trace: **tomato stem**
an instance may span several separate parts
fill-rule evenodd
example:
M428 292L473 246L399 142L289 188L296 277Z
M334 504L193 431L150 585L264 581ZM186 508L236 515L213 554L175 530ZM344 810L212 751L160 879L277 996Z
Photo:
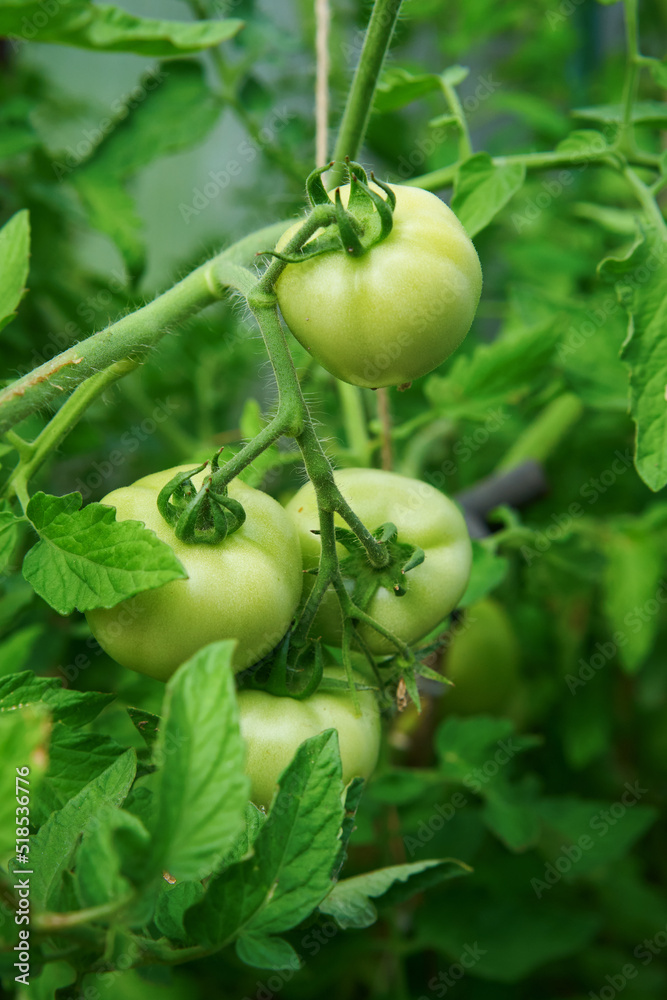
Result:
M27 484L75 425L91 403L114 382L137 368L138 361L124 360L111 365L87 379L65 402L32 442L27 442L10 431L5 436L19 451L20 459L4 489L6 495L14 494L19 498L24 509L28 498Z
M332 159L337 162L332 171L329 187L333 188L340 182L342 175L342 162L346 155L355 160L363 141L368 125L376 86L385 56L389 47L401 5L401 0L375 0L359 60L348 96Z

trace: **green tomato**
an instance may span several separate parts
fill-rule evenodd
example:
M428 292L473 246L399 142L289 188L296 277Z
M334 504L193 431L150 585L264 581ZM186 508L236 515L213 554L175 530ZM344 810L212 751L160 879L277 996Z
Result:
M475 248L455 214L438 197L422 189L401 185L391 185L396 197L392 231L383 241L358 258L331 251L298 264L288 264L276 282L275 289L282 314L291 332L324 368L343 381L370 388L405 384L435 369L459 346L471 326L481 294L482 272ZM299 222L282 236L276 248L282 250L300 227ZM344 203L348 202L349 184L340 190Z
M438 625L456 606L466 589L471 569L472 548L464 518L454 503L435 488L423 482L381 470L353 468L335 472L335 481L352 508L371 531L386 522L393 522L398 530L398 541L421 547L425 554L424 562L405 574L406 593L401 597L382 586L377 590L366 610L377 621L408 644L421 638ZM319 528L317 502L312 484L308 483L291 499L286 508L297 527L305 569L317 567L321 549L319 535L312 533ZM312 628L312 635L321 637L326 644L339 645L341 637L341 617L338 600L330 589L325 595ZM384 637L365 624L358 629L372 652L379 655L395 652L395 647ZM311 574L304 574L304 600L315 580ZM346 555L344 548L338 545L339 559ZM336 515L336 523L343 526L343 520Z
M368 778L376 766L380 747L381 727L379 708L373 691L358 691L360 715L356 715L349 691L331 692L319 691L305 700L275 696L259 690L242 690L237 693L241 733L247 745L246 772L251 781L251 798L256 805L269 809L279 777L291 761L299 745L306 739L332 728L337 729L344 781L345 785L355 777ZM345 673L341 668L326 667L323 675L345 679ZM355 674L356 683L369 683L362 677Z
M217 544L190 544L179 541L156 507L158 492L177 472L191 467L179 466L148 476L108 494L102 502L116 508L117 520L139 520L172 548L189 576L143 592L110 608L92 610L85 614L94 637L111 657L124 666L160 680L167 680L179 665L208 643L224 639L238 639L233 664L237 671L252 665L278 643L289 627L302 591L302 569L298 541L293 524L281 506L270 496L235 479L229 486L229 496L241 502L247 515L242 527ZM199 488L205 473L201 473L192 479Z
M502 605L491 599L484 599L470 606L457 628L444 657L444 673L456 686L446 688L443 699L444 710L449 714L505 714L512 711L519 688L519 645L510 620Z

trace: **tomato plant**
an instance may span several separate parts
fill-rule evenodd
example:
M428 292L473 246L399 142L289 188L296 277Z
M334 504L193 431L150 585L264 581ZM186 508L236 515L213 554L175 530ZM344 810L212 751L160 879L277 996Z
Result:
M291 332L318 362L340 379L358 386L375 387L405 384L435 369L457 348L470 328L481 295L482 275L479 260L471 240L450 208L429 192L403 185L392 185L396 200L390 235L359 258L333 251L285 268L275 285L282 314ZM300 228L299 222L281 237L276 248L281 251ZM341 188L342 200L347 204L350 185Z
M665 6L650 2L372 0L372 4L187 0L176 5L14 0L0 4L0 869L0 996L124 1000L337 996L395 1000L456 995L456 1000L517 1000L559 996L661 1000L667 995L664 874L667 689L667 448L665 305L667 297Z
M146 590L110 608L93 609L87 612L89 626L101 646L121 665L164 681L178 666L206 644L229 637L238 641L234 657L235 670L243 670L268 653L283 638L297 607L302 581L301 562L293 526L278 503L271 497L236 480L230 484L230 495L244 505L247 517L240 529L216 544L189 544L178 539L157 509L158 493L178 471L186 471L187 465L148 475L105 496L102 502L115 508L117 520L139 520L170 546L187 571L188 579L171 581L158 588ZM193 478L198 487L204 479L204 472Z
M303 700L276 697L261 690L241 690L238 695L241 733L246 743L247 751L245 768L251 782L251 798L256 805L269 809L279 777L291 761L298 747L303 741L328 729L335 729L338 735L342 765L342 779L345 785L355 777L369 778L378 760L381 731L380 712L374 692L370 690L358 690L359 710L357 714L349 691L318 690L315 694ZM327 666L324 677L343 680L345 675L342 670ZM356 683L369 684L363 676L354 674Z
M381 470L347 469L335 472L335 480L340 490L371 529L376 529L386 522L392 522L398 528L398 541L421 548L425 555L424 561L405 574L405 594L398 596L393 589L380 585L369 601L366 610L385 627L408 643L418 640L446 618L459 601L467 585L471 564L471 544L463 516L453 502L437 490L425 483ZM306 484L288 503L287 510L296 525L306 570L317 566L321 549L318 533L318 508L315 492L311 484ZM321 634L325 642L339 644L341 640L341 617L336 595L330 590L324 598L314 625L315 634ZM369 648L377 654L392 653L395 647L383 636L362 625L360 631ZM312 577L304 575L305 597L312 586ZM382 573L367 567L371 576Z

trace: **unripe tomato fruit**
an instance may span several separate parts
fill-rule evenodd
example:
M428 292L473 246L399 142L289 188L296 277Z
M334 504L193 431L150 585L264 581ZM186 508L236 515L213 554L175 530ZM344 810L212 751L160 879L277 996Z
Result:
M504 714L512 710L519 686L519 645L510 620L502 605L493 599L486 598L470 606L446 650L444 661L444 673L456 686L446 688L442 701L444 710L449 714Z
M247 747L246 772L251 781L251 799L256 805L269 809L279 777L291 761L298 747L305 740L330 728L337 729L344 784L356 777L368 778L376 766L381 738L381 724L378 704L373 690L357 691L361 714L356 716L351 696L348 691L334 692L317 691L305 700L275 696L259 690L240 690L237 695L240 718L240 728ZM324 675L345 680L346 675L341 668L325 667ZM369 683L362 676L354 674L357 683Z
M423 189L402 185L391 185L397 199L390 235L359 258L331 251L300 263L287 265L274 286L281 311L290 331L323 367L343 381L369 388L405 384L435 369L460 345L471 325L481 295L482 273L476 250L457 217L443 201ZM303 223L298 223L286 231L277 244L277 250L283 249ZM348 184L340 189L344 205L348 202Z
M452 501L429 484L393 473L380 470L355 468L335 471L334 477L340 491L366 526L372 531L387 521L395 524L398 530L398 541L417 545L425 551L425 561L405 574L406 593L400 597L383 587L379 588L366 609L368 613L406 643L411 643L421 638L438 625L455 607L466 589L471 569L472 548L463 515ZM308 483L289 502L286 508L297 527L305 569L317 566L321 549L320 536L312 533L319 527L317 502L312 484ZM339 646L341 638L341 616L337 598L331 588L325 595L311 630L312 636L321 636L325 643ZM372 652L380 655L395 652L395 647L384 637L364 624L359 630ZM313 584L314 576L304 573L304 599ZM339 544L339 558L345 558L345 549ZM338 514L336 524L345 525Z
M192 467L180 466L148 476L108 494L101 502L115 507L117 520L139 520L171 547L189 576L143 592L110 608L87 611L86 616L93 635L110 656L124 666L160 680L167 680L179 665L209 642L231 638L238 640L232 664L237 672L253 664L280 642L296 610L302 587L302 569L298 541L293 524L281 506L270 496L233 479L228 495L242 503L247 518L239 529L217 544L190 544L180 541L156 508L158 492L178 472ZM201 485L205 473L192 477L197 488Z

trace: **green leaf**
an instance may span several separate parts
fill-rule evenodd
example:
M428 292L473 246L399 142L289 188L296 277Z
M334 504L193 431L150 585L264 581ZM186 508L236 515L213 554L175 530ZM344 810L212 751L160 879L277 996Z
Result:
M65 10L60 3L54 12L48 12L44 25L45 9L42 0L27 3L6 0L0 11L0 35L23 39L26 21L30 26L30 40L103 51L126 52L155 57L174 57L196 52L215 46L235 36L244 24L238 20L224 20L189 22L168 21L136 17L116 7L70 0Z
M122 110L116 118L103 120L98 128L100 141L84 164L74 169L71 178L87 210L92 225L109 235L119 247L130 270L135 273L142 269L144 252L141 234L142 223L135 209L134 199L125 189L125 183L141 169L162 157L197 144L206 137L219 118L221 105L208 86L203 65L197 62L184 61L165 65L144 78L142 101ZM60 165L61 172L69 172L69 168Z
M147 869L141 863L150 844L149 834L139 819L130 813L114 807L107 805L99 810L95 822L89 824L76 855L75 880L78 897L82 908L97 906L131 898L133 893L132 884L123 872L128 870L133 872L137 881L141 881L141 873ZM127 863L128 858L132 858L132 864Z
M521 785L508 786L507 782L502 781L498 783L489 783L485 791L485 802L482 814L486 826L508 847L514 851L523 851L537 843L540 832L540 821L536 809L536 791L532 782L525 782Z
M416 917L416 931L422 948L434 947L465 967L468 975L492 981L494 990L500 992L499 983L516 983L543 965L568 956L578 956L584 952L600 927L601 917L586 910L581 904L567 907L553 903L549 897L537 900L533 892L528 898L520 892L523 886L506 881L493 892L469 885L453 885L447 895L422 908Z
M301 962L298 955L292 946L284 939L277 937L269 937L261 935L243 933L236 941L236 952L240 960L253 968L278 970L297 969L301 967Z
M44 627L38 623L17 630L6 639L0 642L0 676L10 673L20 672L26 669L34 649L39 639L44 637Z
M501 404L520 395L522 391L534 390L536 382L548 367L558 341L558 332L554 323L550 322L528 329L522 328L502 334L490 344L477 346L471 356L460 355L451 365L446 376L432 375L426 380L425 393L430 402L452 420L464 416L474 419L485 419L490 432L501 426L509 416Z
M27 791L25 782L17 783L17 768L29 767L29 796L31 800L38 793L48 761L48 742L51 726L49 713L44 706L28 705L5 714L0 709L0 777L3 793L0 797L0 865L6 866L9 858L14 856L17 836L17 797L23 796Z
M70 614L76 607L81 611L102 607L111 607L141 591L161 586L169 581L185 577L186 573L170 547L137 521L128 520L116 522L114 509L98 503L89 504L80 511L81 495L76 492L59 498L39 492L31 498L26 513L42 539L26 555L23 566L23 574L34 590L62 615Z
M505 580L509 567L509 560L491 551L479 541L472 539L473 559L470 578L465 592L459 604L460 607L468 607L495 590Z
M44 965L32 975L32 970L28 987L23 990L24 1000L57 1000L63 995L57 991L65 987L73 986L78 974L73 966L64 961L51 961Z
M136 210L134 198L125 189L119 179L108 173L103 169L92 166L75 174L72 179L87 212L90 225L108 235L120 250L126 265L131 274L139 274L144 266L145 249L141 235L143 224Z
M664 103L656 101L640 101L634 103L632 109L632 121L636 123L645 123L657 126L667 123L667 108ZM624 115L623 104L607 104L576 109L572 111L572 115L578 118L609 123L622 123Z
M46 822L50 814L59 810L88 784L114 763L124 751L123 747L108 737L86 732L74 731L60 721L54 725L50 743L48 768L33 804L32 813L37 825Z
M328 730L302 743L292 762L280 777L278 794L274 801L268 818L255 841L253 857L227 870L211 881L205 899L186 916L186 927L195 939L218 944L234 938L241 928L259 937L281 933L295 926L311 913L332 888L331 875L338 856L343 818L341 767L336 730Z
M345 813L341 831L339 852L334 868L333 877L337 878L346 860L349 841L355 828L355 820L357 811L366 783L362 778L357 777L352 779L346 790L345 797Z
M627 672L635 672L640 668L653 647L659 626L661 605L656 599L660 587L664 558L656 544L654 532L637 526L634 530L616 531L608 537L604 546L607 562L604 578L604 609L613 637L613 646Z
M399 67L390 67L385 70L377 87L374 100L374 107L377 112L384 113L397 110L428 94L440 89L440 82L437 74L422 74L414 75L406 70Z
M184 917L186 912L200 901L204 894L205 890L203 883L199 881L185 881L173 884L163 880L155 911L154 918L157 927L163 935L173 941L188 941L189 937L184 925Z
M0 677L0 712L13 710L22 705L41 702L48 706L54 721L61 721L70 726L82 726L91 721L109 704L115 699L115 694L96 692L82 692L64 688L59 679L37 677L32 670Z
M248 780L244 774L244 746L241 738L231 661L235 642L225 641L207 646L176 671L168 683L155 755L160 767L157 793L154 855L176 879L201 879L215 871L243 827L244 811L248 796Z
M657 491L667 484L667 339L664 334L667 323L667 242L653 237L636 244L625 258L604 260L600 266L601 275L616 281L617 293L629 316L628 334L620 355L630 372L630 410L637 429L635 463L638 473L651 489Z
M377 920L377 912L370 899L385 895L397 882L410 883L423 873L430 870L431 885L467 874L470 870L467 865L454 859L435 859L393 866L339 881L319 907L321 912L333 916L341 928L364 928L372 925ZM407 884L408 896L422 890L423 886L413 887Z
M626 855L637 840L653 825L658 815L656 809L637 804L650 790L637 782L626 782L616 802L586 801L570 797L555 797L542 799L537 807L539 815L547 830L556 832L544 838L543 850L548 863L555 864L561 856L568 858L568 853L563 846L563 841L576 847L576 851L570 851L569 864L563 876L567 881L594 873L600 866L614 864Z
M595 129L582 129L574 131L556 145L556 152L566 153L576 158L586 159L600 154L608 149L608 144L603 134Z
M18 539L18 526L21 521L8 511L0 511L0 572L5 569L11 558Z
M9 323L14 316L25 290L29 267L30 245L30 229L29 214L26 209L16 213L0 230L0 331ZM3 529L3 522L0 520L0 533Z
M660 60L656 59L650 59L649 64L649 68L655 82L663 89L667 89L667 59Z
M134 779L136 770L136 755L134 750L128 750L100 775L90 782L59 811L51 815L49 819L31 839L30 856L35 862L34 874L31 878L31 901L37 908L45 908L58 892L63 874L68 868L81 835L95 819L104 805L120 805L125 799Z
M495 165L488 153L478 153L469 158L459 167L455 181L452 208L462 223L471 238L488 225L522 186L525 178L525 166L521 164Z
M158 737L158 733L161 720L159 716L141 709L129 707L126 710L132 722L145 741L149 748L153 748Z

